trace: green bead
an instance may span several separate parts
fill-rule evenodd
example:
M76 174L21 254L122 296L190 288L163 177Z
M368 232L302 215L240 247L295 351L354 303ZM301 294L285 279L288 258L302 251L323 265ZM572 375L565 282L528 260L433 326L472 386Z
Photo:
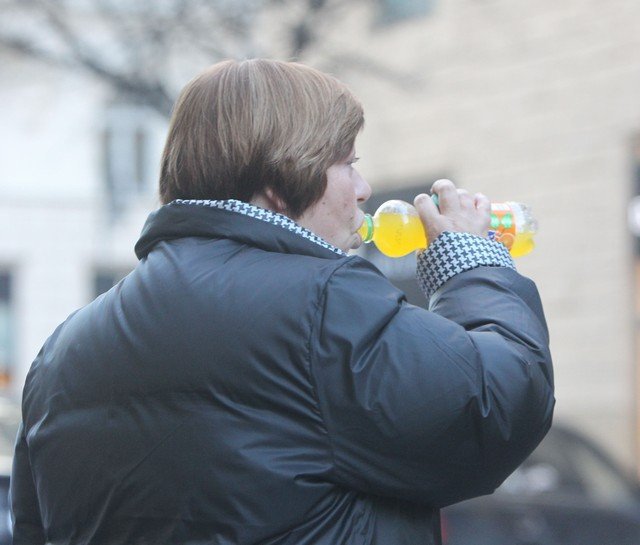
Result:
M493 229L497 229L500 225L500 221L496 214L491 214L491 228Z

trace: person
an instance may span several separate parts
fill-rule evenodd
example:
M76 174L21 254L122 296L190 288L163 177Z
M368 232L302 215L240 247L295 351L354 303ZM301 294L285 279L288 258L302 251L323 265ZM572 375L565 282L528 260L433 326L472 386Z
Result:
M69 317L44 344L25 381L22 425L18 433L11 484L15 544L417 545L441 543L438 508L493 491L533 450L551 425L554 400L551 358L542 307L534 283L517 273L505 247L488 239L489 201L442 180L433 185L439 209L425 192L414 200L432 244L418 256L418 278L430 302L429 310L412 305L371 263L348 251L360 245L361 206L372 190L355 168L355 140L363 125L363 109L345 85L333 77L298 63L256 59L216 63L186 85L175 107L162 160L159 188L163 205L150 215L135 248L140 264L115 287Z

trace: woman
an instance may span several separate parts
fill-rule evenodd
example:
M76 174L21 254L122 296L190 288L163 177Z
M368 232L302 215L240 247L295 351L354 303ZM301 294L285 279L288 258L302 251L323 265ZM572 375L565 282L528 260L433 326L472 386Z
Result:
M160 192L164 205L150 216L136 247L140 265L113 289L70 317L46 342L27 377L12 479L15 543L90 544L232 544L307 545L440 543L438 507L493 491L541 440L550 425L553 407L552 373L546 326L535 286L516 272L505 248L485 238L490 215L488 198L456 190L451 181L438 181L432 189L440 198L439 210L425 194L414 201L433 245L419 256L419 277L431 305L429 311L412 306L368 261L345 253L361 243L357 230L364 218L358 208L372 190L355 169L354 141L363 124L362 108L344 85L331 77L296 63L253 60L218 63L188 84L176 105L162 161Z

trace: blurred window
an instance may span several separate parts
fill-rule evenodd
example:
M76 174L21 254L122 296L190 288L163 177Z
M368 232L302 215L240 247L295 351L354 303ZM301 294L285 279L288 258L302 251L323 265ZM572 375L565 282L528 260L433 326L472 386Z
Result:
M0 397L0 514L3 510L2 502L3 500L2 494L4 493L2 477L10 474L14 448L17 432L21 419L21 414L20 405L12 401L5 397ZM0 519L0 543L4 543L2 536L3 521Z
M114 286L130 272L129 270L100 269L95 271L93 284L94 286L94 298L106 292Z
M635 374L640 376L640 135L636 135L632 140L631 151L631 189L632 197L628 205L627 216L629 229L632 233L634 289L635 293L634 316ZM635 402L635 432L636 450L640 449L640 403ZM640 383L636 380L635 397L640 398ZM640 464L636 454L636 465Z
M632 142L632 197L627 212L628 225L631 232L634 236L633 241L637 268L640 257L640 135L634 138ZM636 289L637 295L640 298L640 290ZM638 305L637 312L640 313L640 305Z
M104 178L106 189L112 209L116 211L120 210L132 196L143 194L153 190L154 174L153 153L150 147L152 141L153 121L153 113L146 107L130 104L116 104L107 108L105 126L103 133L103 152Z
M6 386L10 379L13 365L14 335L14 318L12 301L13 297L12 290L12 277L10 272L4 271L0 271L0 388Z
M380 0L380 22L383 24L388 24L403 20L426 15L430 13L432 9L435 0Z

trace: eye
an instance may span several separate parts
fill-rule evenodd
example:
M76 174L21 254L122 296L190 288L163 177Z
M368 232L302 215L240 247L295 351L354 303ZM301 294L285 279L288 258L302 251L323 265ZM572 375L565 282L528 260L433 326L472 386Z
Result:
M347 164L352 165L359 161L361 159L358 157L353 157L352 159L347 162L349 163Z

